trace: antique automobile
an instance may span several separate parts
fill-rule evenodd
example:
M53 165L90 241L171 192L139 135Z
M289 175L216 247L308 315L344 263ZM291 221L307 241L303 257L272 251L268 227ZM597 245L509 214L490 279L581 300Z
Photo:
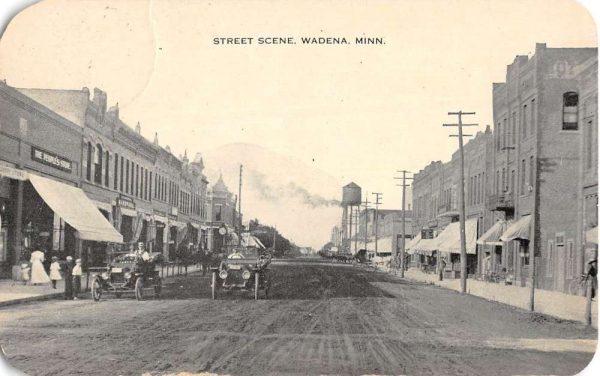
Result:
M95 301L99 301L103 294L112 293L118 298L125 293L133 293L137 300L142 300L144 297L144 290L149 289L153 292L155 298L159 298L162 290L162 280L156 268L156 264L162 262L163 255L159 253L152 253L148 254L148 260L143 260L141 256L131 253L127 253L117 257L105 267L93 274L91 288L92 296Z
M270 254L262 251L255 247L236 247L231 254L221 261L218 266L212 268L212 279L211 286L213 299L217 299L219 292L234 291L249 291L253 292L255 301L259 299L259 292L262 291L266 300L268 298L270 283L268 276L268 266L271 260Z

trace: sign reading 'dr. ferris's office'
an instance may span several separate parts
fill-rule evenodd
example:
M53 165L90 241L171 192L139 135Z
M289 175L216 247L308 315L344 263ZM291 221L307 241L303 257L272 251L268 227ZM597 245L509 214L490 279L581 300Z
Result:
M32 146L31 151L31 156L32 160L39 162L66 172L72 172L72 163L70 160L50 152Z

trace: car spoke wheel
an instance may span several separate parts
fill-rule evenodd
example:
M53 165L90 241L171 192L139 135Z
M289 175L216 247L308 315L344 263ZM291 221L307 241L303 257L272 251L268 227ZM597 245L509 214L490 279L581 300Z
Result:
M135 285L135 295L136 299L140 301L143 300L143 281L141 277L137 279Z
M212 294L212 298L214 301L217 297L217 290L216 292L217 286L217 272L213 270L212 275L211 286Z
M102 292L102 289L100 283L96 278L92 284L91 292L94 301L100 301Z

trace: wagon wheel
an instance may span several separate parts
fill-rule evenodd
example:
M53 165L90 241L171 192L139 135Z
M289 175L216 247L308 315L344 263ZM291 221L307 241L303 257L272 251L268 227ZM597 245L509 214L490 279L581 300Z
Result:
M154 297L158 299L159 298L162 291L162 279L159 277L157 281L157 283L154 287Z
M143 300L143 290L144 286L143 285L143 281L141 277L140 277L136 280L135 287L135 295L136 299L140 301Z
M97 280L99 279L94 279L93 283L92 284L91 291L93 299L93 300L97 302L100 301L102 293L102 288L100 282Z
M214 301L217 297L217 272L213 270L212 275L211 286L212 294L212 298Z
M254 296L255 300L258 300L259 292L259 272L256 272L254 273L255 277L254 292Z

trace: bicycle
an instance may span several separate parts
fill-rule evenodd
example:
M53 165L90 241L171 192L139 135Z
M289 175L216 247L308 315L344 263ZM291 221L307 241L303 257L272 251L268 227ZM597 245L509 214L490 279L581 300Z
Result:
M577 295L584 295L586 290L586 283L588 279L588 275L587 274L583 274L571 280L568 290L570 294Z

